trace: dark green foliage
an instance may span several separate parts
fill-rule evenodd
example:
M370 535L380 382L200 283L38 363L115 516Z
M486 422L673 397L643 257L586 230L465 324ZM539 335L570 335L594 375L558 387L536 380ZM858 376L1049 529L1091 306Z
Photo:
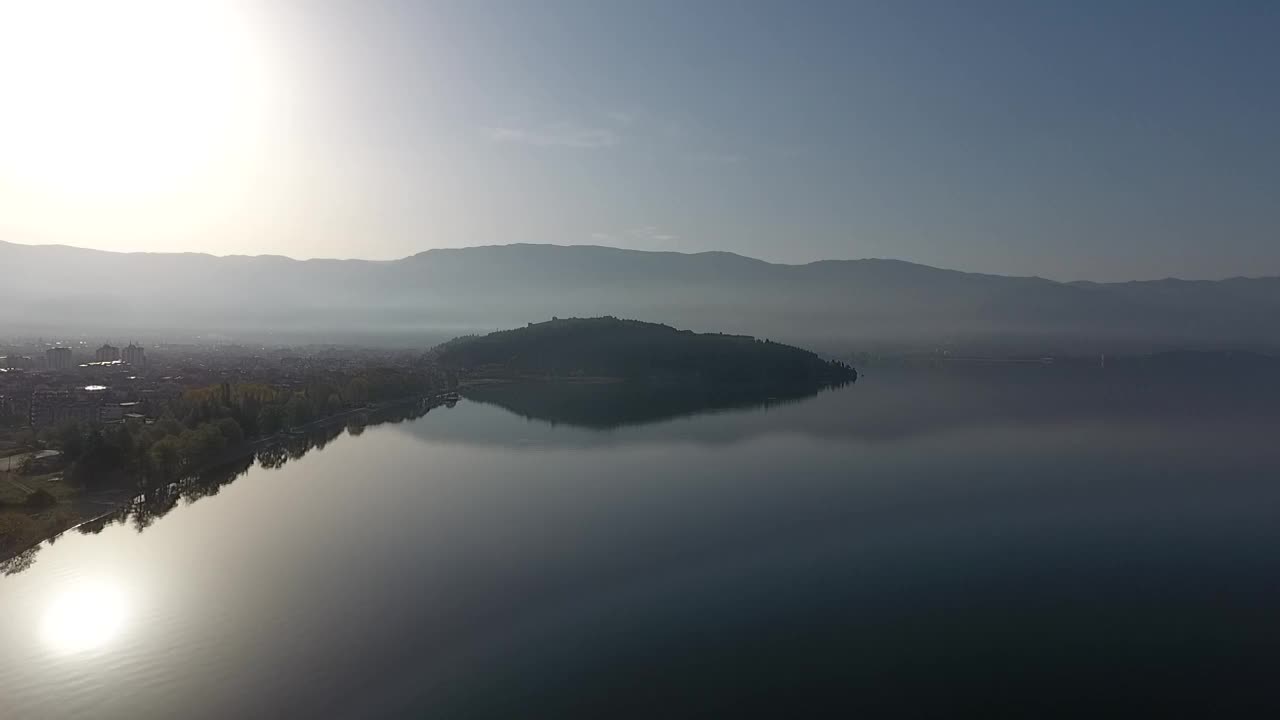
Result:
M27 495L25 502L26 509L30 511L41 511L52 507L57 504L56 498L45 490L39 489Z
M72 458L80 456L85 451L85 436L88 429L85 424L77 421L70 421L54 429L47 434L47 441L59 447L66 456Z
M221 419L218 423L218 427L225 441L228 446L236 446L245 440L245 434L239 423L230 417Z
M150 448L149 455L151 466L161 477L173 477L177 474L183 460L183 447L176 436L165 436L159 440Z
M398 400L431 392L433 380L428 373L397 368L369 369L358 374L318 372L307 379L302 389L282 389L260 384L224 384L188 390L180 397L151 410L162 413L162 418L147 426L124 423L102 427L73 422L44 433L48 445L62 450L68 462L67 481L86 488L115 487L136 481L154 487L228 458L228 453L248 441L269 436L375 402Z
M313 419L312 408L310 404L304 396L296 395L289 402L285 409L285 415L289 425L295 427L304 425Z
M214 460L227 448L227 441L218 425L214 423L206 423L193 430L185 430L179 438L180 448L183 456L189 464L203 464Z
M584 319L560 319L487 335L460 338L436 348L437 358L445 367L472 370L488 367L515 374L563 377L584 376L735 384L816 383L852 381L857 376L851 367L837 361L825 361L810 351L745 336L693 333L658 324L604 317Z
M264 435L269 435L277 433L284 427L285 417L285 412L283 408L277 405L271 405L262 408L258 415L257 424L259 432Z
M66 474L67 479L74 484L91 488L101 487L109 483L114 475L125 468L128 458L125 447L132 448L132 440L127 430L122 433L108 432L95 428L85 435L83 441L83 451L77 456L67 454L74 459Z
M355 378L348 383L346 394L347 400L354 406L360 407L369 401L370 393L369 382L363 378Z

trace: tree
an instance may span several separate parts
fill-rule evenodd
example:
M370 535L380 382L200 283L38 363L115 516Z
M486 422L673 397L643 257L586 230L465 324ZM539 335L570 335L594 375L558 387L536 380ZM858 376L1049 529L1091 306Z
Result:
M246 437L255 436L262 432L258 424L262 406L261 402L256 394L237 393L237 404L233 410L233 416L239 424Z
M123 423L115 426L104 435L104 441L108 444L118 449L123 458L127 459L131 459L134 453L135 443L129 427Z
M218 426L213 423L206 423L193 430L184 431L179 438L179 452L185 464L205 462L215 459L226 447L227 442Z
M85 449L85 436L84 429L79 421L70 421L54 429L51 434L51 440L64 454L68 459L73 460L81 455Z
M57 499L47 491L43 489L38 489L26 496L25 503L26 508L31 511L41 511L57 505Z
M18 513L2 512L0 516L0 554L7 554L18 551L23 547L39 539L40 528L34 520L24 514Z
M346 425L347 432L352 436L358 436L364 433L365 428L365 424L363 420L359 418L352 418Z
M200 439L200 453L198 457L202 461L209 461L215 459L226 449L228 442L222 431L216 423L207 423L199 428L197 432Z
M362 406L368 403L369 399L369 382L360 376L351 380L348 384L346 390L346 396L347 402L354 406Z
M284 427L285 415L284 409L278 405L266 405L258 413L258 432L264 435L273 435L279 432Z
M225 440L227 446L234 446L238 445L244 441L245 434L239 423L231 418L224 418L218 421L217 426Z
M85 439L83 452L71 464L65 475L70 483L90 488L101 487L108 484L124 470L128 456L122 448L113 442L114 438L98 429L93 429Z
M153 466L163 477L170 478L176 475L180 468L182 456L180 442L173 436L166 436L152 445L150 455Z
M175 436L181 434L184 428L177 420L170 415L162 418L156 423L155 428L163 435Z
M285 410L285 415L290 426L295 427L307 424L312 418L312 410L310 406L303 397L299 395L295 395L287 404Z

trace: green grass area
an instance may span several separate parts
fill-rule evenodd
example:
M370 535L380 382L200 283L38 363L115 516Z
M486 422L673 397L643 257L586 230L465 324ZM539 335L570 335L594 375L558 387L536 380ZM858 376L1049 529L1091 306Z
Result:
M60 473L26 476L0 470L0 552L0 561L40 541L65 530L81 521L83 512L74 502L81 491L62 482ZM57 505L38 512L31 512L24 505L29 493L42 489L54 496L58 501Z
M16 510L0 510L0 561L18 554L29 547L68 529L81 521L81 515L69 505L60 504L47 511L31 514Z
M23 476L16 473L9 473L0 468L0 502L9 505L18 505L25 502L28 493L43 489L58 499L60 503L72 501L78 493L77 489L67 486L61 479L61 473L52 473L30 476Z

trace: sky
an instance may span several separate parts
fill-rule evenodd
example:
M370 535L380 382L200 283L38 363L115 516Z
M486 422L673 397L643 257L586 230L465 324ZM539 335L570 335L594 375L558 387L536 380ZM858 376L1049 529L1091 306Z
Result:
M1102 280L1280 274L1280 2L1242 2L778 2L553 1L287 0L0 0L0 240L123 250L389 259L438 247L537 242L683 251L726 250L779 263L883 256L972 271Z

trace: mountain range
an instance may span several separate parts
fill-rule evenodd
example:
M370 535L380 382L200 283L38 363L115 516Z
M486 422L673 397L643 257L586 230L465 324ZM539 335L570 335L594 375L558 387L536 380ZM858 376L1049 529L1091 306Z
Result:
M91 337L220 335L238 339L426 345L459 334L515 327L554 317L614 315L707 332L746 334L810 347L830 353L948 348L958 352L1084 353L1223 348L1280 350L1280 278L1237 278L1215 281L1164 280L1116 283L1070 282L954 271L894 260L829 260L800 265L775 264L725 252L683 253L638 251L593 246L513 245L431 250L395 261L297 260L276 256L216 256L188 253L117 253L61 246L32 246L0 242L0 334L78 334Z

